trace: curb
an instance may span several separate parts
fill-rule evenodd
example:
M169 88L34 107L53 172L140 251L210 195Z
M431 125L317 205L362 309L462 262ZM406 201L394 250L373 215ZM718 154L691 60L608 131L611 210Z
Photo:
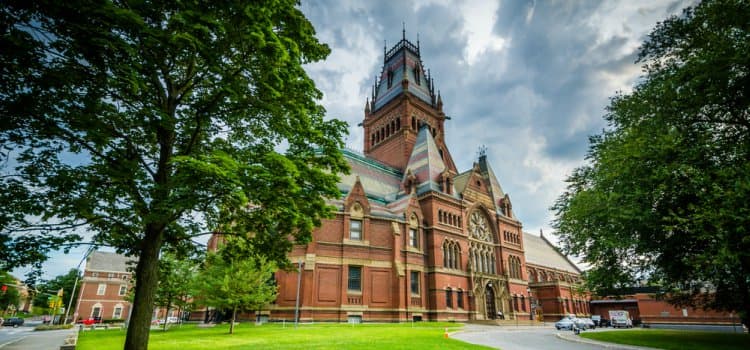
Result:
M570 335L559 333L554 334L557 338L565 340L570 342L574 342L587 344L600 346L607 349L622 350L659 350L658 348L654 348L637 346L605 342L583 338L579 336L574 335Z

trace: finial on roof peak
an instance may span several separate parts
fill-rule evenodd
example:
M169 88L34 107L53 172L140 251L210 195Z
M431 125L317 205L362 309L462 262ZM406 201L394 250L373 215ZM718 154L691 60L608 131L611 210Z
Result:
M486 158L487 150L487 146L485 145L481 145L478 150L478 157L481 161L482 158Z
M405 21L402 21L402 40L406 40L405 35Z

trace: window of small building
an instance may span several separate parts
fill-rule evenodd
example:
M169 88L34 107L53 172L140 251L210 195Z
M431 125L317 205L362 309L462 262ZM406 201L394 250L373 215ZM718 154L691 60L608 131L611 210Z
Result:
M447 288L445 293L446 297L446 307L449 308L453 308L453 294L452 289L448 288Z
M92 272L91 275L93 277L98 277L98 272Z
M415 295L419 295L420 293L420 272L418 271L411 271L410 276L411 277L410 284L411 294Z
M361 220L351 219L350 222L350 239L353 240L362 240L362 222Z
M348 290L351 291L361 292L361 280L362 266L349 266L348 271Z
M114 308L113 317L113 319L118 319L122 318L122 313L123 307L119 305Z
M98 295L104 295L106 291L106 287L107 285L103 283L102 283L98 285L97 294Z
M127 292L127 285L120 285L120 287L118 295L120 296L124 296Z
M100 304L96 304L92 309L92 312L91 317L93 318L97 318L101 317L101 312L102 308L101 308Z

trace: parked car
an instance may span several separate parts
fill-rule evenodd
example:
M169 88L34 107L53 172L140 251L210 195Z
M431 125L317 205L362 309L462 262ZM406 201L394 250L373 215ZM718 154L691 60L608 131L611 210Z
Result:
M582 329L595 329L596 327L596 323L590 318L579 318L580 324L584 325L583 326Z
M177 317L167 317L167 324L175 324L180 323L180 319ZM160 319L156 319L152 320L152 324L159 325L163 324L165 319L161 318Z
M5 326L11 326L15 328L23 325L24 323L24 319L19 317L10 317L12 318L5 319L2 325Z
M557 330L563 330L561 329L570 330L572 329L574 325L575 319L570 317L564 317L555 323L555 326Z

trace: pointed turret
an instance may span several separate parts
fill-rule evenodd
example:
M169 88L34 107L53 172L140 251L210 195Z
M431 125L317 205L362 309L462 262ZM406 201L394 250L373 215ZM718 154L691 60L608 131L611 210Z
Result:
M442 175L446 167L439 152L428 126L424 125L420 129L417 139L406 167L406 174L412 174L415 178L417 193L420 193L430 189L438 191L442 191L440 184L442 181ZM404 181L409 182L405 175Z

